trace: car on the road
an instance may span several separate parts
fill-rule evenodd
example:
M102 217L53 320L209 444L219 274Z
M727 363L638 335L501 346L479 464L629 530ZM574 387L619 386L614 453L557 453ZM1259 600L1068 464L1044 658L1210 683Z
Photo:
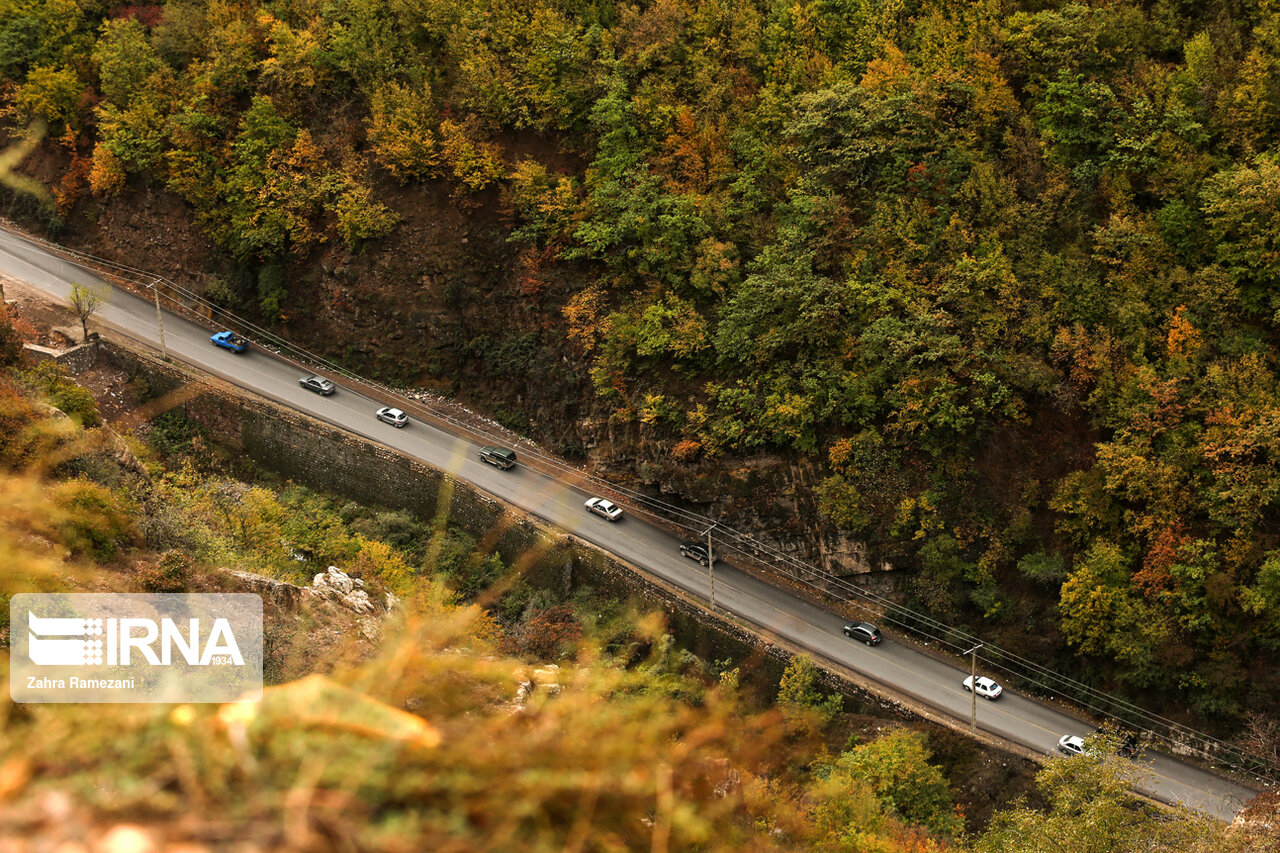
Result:
M994 700L1001 696L1003 692L1002 688L996 681L984 676L977 677L977 686L976 691L977 695L982 696L990 700ZM966 691L974 692L973 684L974 680L973 676L968 676L963 680L962 685Z
M335 384L329 379L316 375L311 375L299 379L299 383L302 388L327 396L333 394L336 389Z
M703 566L707 566L709 562L709 554L707 546L700 542L689 540L680 543L679 547L680 555L696 560Z
M869 622L850 622L844 626L842 630L845 636L851 639L857 640L869 646L875 646L882 642L883 636L879 628Z
M376 417L380 420L398 428L402 428L408 423L408 419L405 413L397 408L387 407L382 407L376 411Z
M600 516L612 522L618 520L623 515L623 510L615 504L603 498L597 497L592 497L585 502L584 506L587 511Z
M210 340L214 345L231 350L237 353L243 353L248 347L249 343L247 339L229 330L225 330L217 333L211 336Z
M1087 745L1085 739L1078 736L1065 735L1058 740L1058 751L1068 755L1077 755L1085 753L1100 755L1110 751L1123 758L1134 758L1141 749L1141 741L1137 735L1128 731L1111 732L1093 745Z
M493 446L483 446L479 452L480 459L504 470L511 468L516 464L517 458L516 453L512 450L505 448Z
M1071 735L1063 735L1058 742L1058 750L1066 755L1073 756L1083 754L1086 750L1085 740L1079 736Z

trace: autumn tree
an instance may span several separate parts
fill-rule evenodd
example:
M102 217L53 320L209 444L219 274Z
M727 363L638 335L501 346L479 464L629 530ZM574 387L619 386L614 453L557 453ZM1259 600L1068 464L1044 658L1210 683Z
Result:
M1039 853L1049 849L1085 853L1205 853L1233 849L1225 826L1188 810L1156 814L1153 808L1140 805L1129 791L1140 771L1134 764L1110 754L1105 746L1074 757L1051 760L1036 776L1036 785L1047 804L1042 811L1023 804L996 813L987 829L975 840L974 853Z
M106 302L110 291L105 285L96 285L84 286L73 282L70 297L70 304L73 311L82 325L82 340L87 341L88 337L87 325L89 318L95 314Z

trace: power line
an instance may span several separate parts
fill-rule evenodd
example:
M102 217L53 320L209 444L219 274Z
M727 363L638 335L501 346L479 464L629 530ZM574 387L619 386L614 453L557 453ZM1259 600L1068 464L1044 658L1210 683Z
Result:
M824 599L874 609L881 621L957 654L983 640L857 585L842 577L698 513L604 479L546 453L532 443L504 430L507 438L517 438L523 453L555 472L621 498L644 517L675 526L693 536L714 523L719 548L763 570L814 591ZM345 367L309 351L164 276L69 248L24 233L6 221L5 227L74 263L100 268L89 270L145 289L160 281L181 299L164 292L159 296L182 312L201 321L217 319L243 333L249 333L281 355L305 367L319 367L352 382L413 404L476 441L494 441L492 434L461 419L422 396L366 379ZM1263 767L1235 745L1189 727L1059 673L1010 651L986 642L984 662L992 669L1033 685L1102 717L1126 725L1137 725L1178 745L1188 740L1198 742L1201 750L1234 769L1250 772L1276 782Z

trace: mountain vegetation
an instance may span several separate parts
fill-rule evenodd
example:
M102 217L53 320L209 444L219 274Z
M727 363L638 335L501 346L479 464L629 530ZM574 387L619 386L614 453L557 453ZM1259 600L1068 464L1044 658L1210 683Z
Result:
M580 282L560 303L547 335L568 344L613 424L642 426L676 464L772 451L819 461L823 471L816 493L825 521L911 572L912 603L1129 696L1179 696L1201 720L1230 729L1255 712L1275 715L1280 686L1280 377L1277 366L1280 213L1280 9L1263 0L1046 2L614 0L185 0L132 6L89 0L3 0L0 4L0 77L12 137L43 132L66 166L49 187L49 222L84 218L129 186L152 185L181 199L220 250L253 272L250 301L265 320L311 294L287 272L325 246L396 241L400 219L387 188L448 187L460 209L499 209L518 257L522 298L536 304L550 280ZM572 154L570 159L529 156L530 139ZM527 362L536 343L494 361Z
M923 732L899 725L832 745L846 712L816 684L813 662L795 657L777 687L777 711L750 695L739 667L706 664L675 646L661 619L587 592L565 601L521 585L518 576L459 532L260 477L209 443L192 423L169 413L124 436L105 424L94 397L55 366L23 366L20 351L0 349L8 363L0 377L0 639L0 677L8 673L8 597L20 591L212 592L236 587L225 565L298 582L327 561L338 560L374 590L397 589L405 598L369 637L352 614L318 601L288 607L266 602L266 692L261 702L190 705L0 704L0 834L12 849L178 850L808 850L890 853L1042 850L1044 838L1069 852L1272 853L1274 835L1141 805L1124 793L1139 767L1103 752L1050 762L1037 778L1039 795L996 812L987 827L968 825ZM555 647L526 643L522 625L574 624ZM0 314L0 342L16 334Z

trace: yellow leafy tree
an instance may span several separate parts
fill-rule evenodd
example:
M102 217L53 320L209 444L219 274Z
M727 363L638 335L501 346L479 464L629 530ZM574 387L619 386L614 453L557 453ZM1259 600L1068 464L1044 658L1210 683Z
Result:
M475 139L477 132L475 127L445 119L440 126L443 157L455 177L468 192L478 192L506 176L506 169L498 148L493 144Z
M375 89L369 97L370 114L366 124L366 131L375 160L401 183L435 177L440 161L440 153L435 129L436 119L430 88L424 83L408 85L390 81Z

